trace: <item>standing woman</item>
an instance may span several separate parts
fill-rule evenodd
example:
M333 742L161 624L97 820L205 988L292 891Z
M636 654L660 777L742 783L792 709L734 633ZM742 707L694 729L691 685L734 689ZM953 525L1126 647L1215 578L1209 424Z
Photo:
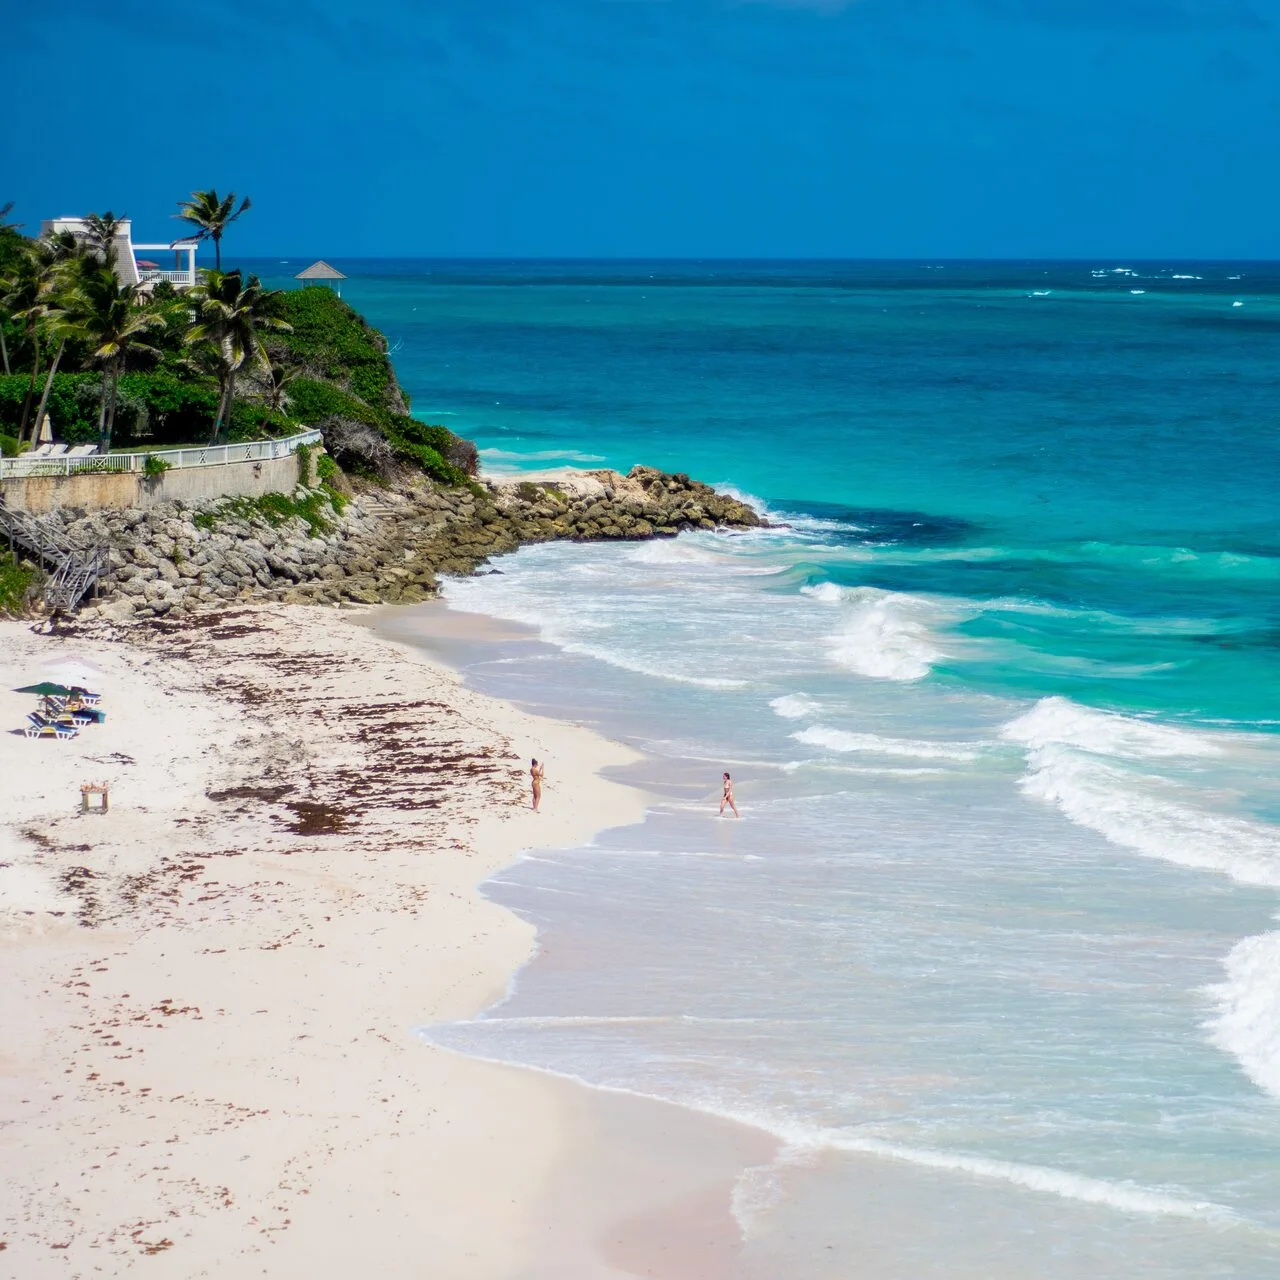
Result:
M530 773L532 796L532 807L535 812L539 811L543 780L545 775L545 766L539 763L536 759L532 759Z
M732 809L735 817L740 817L734 798L732 781L729 772L723 772L723 787L722 798L719 811L719 816L723 816L726 805Z

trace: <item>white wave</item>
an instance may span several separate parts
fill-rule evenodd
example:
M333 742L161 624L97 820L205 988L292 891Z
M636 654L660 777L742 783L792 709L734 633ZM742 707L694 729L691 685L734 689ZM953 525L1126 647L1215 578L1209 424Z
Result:
M1226 981L1206 989L1218 1007L1218 1015L1206 1024L1213 1043L1237 1059L1251 1080L1266 1092L1280 1098L1280 931L1243 939L1225 958Z
M1059 695L1040 700L1026 713L1002 727L1000 736L1035 750L1049 746L1067 746L1101 754L1128 758L1217 756L1224 750L1206 735L1133 717L1090 709Z
M624 555L629 562L654 565L677 565L709 568L716 576L730 575L737 577L769 577L788 572L786 564L768 563L735 554L736 548L725 544L720 535L689 533L676 537L642 542L627 549Z
M829 654L836 663L860 675L900 681L913 681L929 676L934 663L944 656L922 615L932 611L924 602L908 596L866 588L856 588L844 592L844 600L850 607L840 632L829 641Z
M604 456L570 449L562 450L545 450L528 452L514 451L495 448L479 449L479 456L486 459L524 461L542 461L561 460L581 462L605 462Z
M768 518L773 514L766 501L726 481L717 481L711 486L718 491L746 505L763 518Z
M925 1167L968 1174L975 1177L1005 1182L1030 1190L1127 1212L1153 1216L1172 1216L1225 1224L1242 1221L1232 1210L1208 1201L1193 1201L1129 1181L1106 1180L1047 1167L904 1145L872 1138L832 1135L825 1144L840 1150L881 1156Z
M1223 750L1206 735L1080 707L1064 698L1043 699L1029 713L1001 728L1002 736L1027 746L1028 771L1019 784L1026 795L1054 805L1072 821L1099 832L1113 843L1147 856L1191 868L1221 872L1242 883L1280 887L1280 828L1195 807L1168 779L1135 773L1125 761L1175 757L1213 757Z
M808 596L824 604L839 604L844 597L844 591L838 584L828 581L817 584L802 586L800 590L801 594Z
M815 725L791 735L792 739L807 745L821 747L841 752L865 752L883 755L968 761L978 758L981 750L973 745L891 738L885 738L872 734L855 733L819 725Z
M819 704L803 693L779 696L768 703L777 716L788 719L798 719L810 715L819 710Z

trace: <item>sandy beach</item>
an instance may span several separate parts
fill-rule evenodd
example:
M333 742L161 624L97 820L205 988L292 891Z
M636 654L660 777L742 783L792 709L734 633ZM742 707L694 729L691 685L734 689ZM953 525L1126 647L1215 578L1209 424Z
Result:
M732 1277L738 1241L729 1196L741 1169L772 1158L765 1136L642 1099L598 1093L567 1081L473 1061L424 1045L414 1027L472 1015L500 996L534 944L532 927L480 896L478 885L525 849L582 842L602 828L639 820L646 797L601 775L632 753L583 728L536 717L465 688L452 670L370 632L361 613L269 604L143 628L98 627L60 638L34 634L25 623L0 622L0 727L17 729L35 700L8 690L78 668L94 679L108 717L69 743L0 735L0 944L6 981L0 988L0 1276L284 1277L344 1276L366 1269L391 1277ZM528 757L549 760L543 813L528 809ZM80 814L80 784L108 782L111 812Z

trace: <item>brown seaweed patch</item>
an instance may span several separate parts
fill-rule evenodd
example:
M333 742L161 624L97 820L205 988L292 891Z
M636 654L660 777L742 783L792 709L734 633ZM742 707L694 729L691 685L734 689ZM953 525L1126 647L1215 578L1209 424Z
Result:
M286 806L295 814L295 821L287 824L289 830L304 836L314 836L339 833L346 828L349 815L342 809L332 805L317 802L295 801Z

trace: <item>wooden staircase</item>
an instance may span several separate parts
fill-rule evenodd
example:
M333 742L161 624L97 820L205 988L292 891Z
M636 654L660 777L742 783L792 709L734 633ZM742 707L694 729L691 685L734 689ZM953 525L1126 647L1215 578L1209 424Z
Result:
M103 541L87 547L74 546L54 522L9 508L0 497L0 537L7 539L10 551L19 547L37 558L47 573L43 603L50 612L73 612L109 568L109 543Z

